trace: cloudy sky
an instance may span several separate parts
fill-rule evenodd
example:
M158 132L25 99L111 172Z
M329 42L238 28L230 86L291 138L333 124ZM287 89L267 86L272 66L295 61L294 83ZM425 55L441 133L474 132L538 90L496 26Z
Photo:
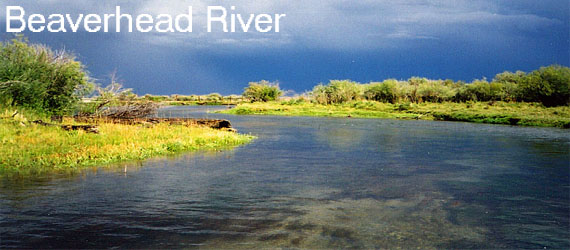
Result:
M361 82L377 81L389 78L406 79L413 76L470 81L484 77L491 79L496 73L518 70L528 71L551 64L570 65L570 2L566 0L480 0L458 1L412 0L395 1L373 0L290 0L268 1L263 0L203 1L172 0L168 1L97 1L51 0L27 1L2 0L2 9L0 13L1 40L11 39L12 34L6 33L6 6L12 5L23 6L27 15L34 14L104 14L115 13L115 6L121 6L122 13L155 15L168 14L173 16L187 12L188 6L193 6L193 33L172 33L108 32L89 33L81 29L76 33L23 32L34 42L47 44L56 49L64 48L74 52L100 84L106 85L110 73L116 71L125 86L132 88L139 94L204 94L215 92L224 94L241 93L248 82L262 80L279 81L282 88L301 93L321 82L326 82L330 79L350 79ZM240 32L224 33L214 26L214 32L206 33L206 6L236 6L234 13L249 14L287 14L281 21L279 33Z

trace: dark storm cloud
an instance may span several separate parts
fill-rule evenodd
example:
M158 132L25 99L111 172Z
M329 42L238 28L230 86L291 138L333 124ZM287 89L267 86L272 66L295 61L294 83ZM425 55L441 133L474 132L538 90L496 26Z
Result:
M139 94L149 92L158 94L200 92L238 93L250 81L264 79L281 81L284 87L300 91L306 90L318 82L336 78L351 78L359 81L380 80L390 77L405 78L416 75L438 78L450 78L466 80L485 76L490 77L504 70L530 70L542 65L556 63L568 65L569 37L569 9L567 1L432 1L426 0L380 1L364 0L298 1L155 1L4 1L3 5L21 5L30 13L39 13L47 15L51 13L90 14L113 13L117 4L125 11L134 15L145 13L156 15L162 13L177 15L190 4L194 10L194 32L190 34L180 33L167 34L151 33L81 33L55 34L49 33L27 34L33 41L45 43L57 48L64 46L75 51L88 66L93 75L99 78L116 69L129 87L135 88ZM230 34L220 32L206 33L205 12L207 5L222 5L226 6L235 5L238 13L286 13L281 33L263 34L254 32ZM1 30L5 32L5 12L0 12Z

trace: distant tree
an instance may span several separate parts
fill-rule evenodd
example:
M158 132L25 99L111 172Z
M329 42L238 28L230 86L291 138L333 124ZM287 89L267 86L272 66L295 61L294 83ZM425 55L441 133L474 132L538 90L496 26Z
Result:
M507 71L498 74L494 77L493 82L508 83L513 83L517 84L521 82L521 81L526 75L526 73L522 71L516 71L515 73Z
M221 94L217 93L212 93L207 96L208 101L217 102L222 101L223 97Z
M283 93L279 86L277 82L273 83L263 80L259 82L250 82L248 86L245 89L242 95L246 98L250 99L253 102L264 102L277 100Z
M321 84L314 87L311 93L314 100L319 103L324 104L344 103L345 102L359 99L363 96L364 92L364 85L348 80L332 80L326 85Z
M520 83L523 81L527 74L522 71L516 71L515 73L507 71L497 74L494 78L492 83L500 84L501 89L499 94L500 98L498 99L505 101L517 101L521 99Z
M553 106L566 105L570 104L570 68L557 65L552 65L547 67L543 67L530 73L525 77L524 77L520 83L520 87L525 101L535 101L543 103L546 106Z
M401 84L401 92L403 99L404 99L411 102L418 102L420 101L420 97L418 94L418 90L419 86L423 84L428 83L429 80L427 78L411 77L413 78L409 78L407 82Z
M431 80L427 81L424 81L418 86L417 91L417 95L421 100L429 102L438 102L447 101L451 99L455 94L455 93L451 85L446 85L444 81L438 80Z
M394 103L397 101L398 95L398 81L393 79L389 79L379 83L372 83L365 87L364 95L366 99L371 100L383 102Z

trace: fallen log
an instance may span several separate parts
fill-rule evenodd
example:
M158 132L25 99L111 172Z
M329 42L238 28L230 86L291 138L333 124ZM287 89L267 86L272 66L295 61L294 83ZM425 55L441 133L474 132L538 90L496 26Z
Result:
M191 118L111 118L109 117L101 118L89 116L76 116L74 118L76 122L97 124L98 123L111 123L131 125L142 125L153 124L166 123L172 125L197 126L204 126L216 129L219 129L231 131L236 131L231 125L230 121L221 119L213 119Z
M44 126L56 126L61 128L67 131L76 130L82 130L88 133L93 133L98 134L99 132L97 125L63 125L47 123L41 120L34 120L36 121L32 121L32 123Z

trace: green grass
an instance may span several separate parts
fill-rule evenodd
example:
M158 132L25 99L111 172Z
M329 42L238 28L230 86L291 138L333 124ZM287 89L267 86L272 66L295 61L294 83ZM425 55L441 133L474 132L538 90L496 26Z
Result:
M0 112L0 146L0 176L16 176L27 177L59 172L73 172L86 167L126 161L141 160L157 156L168 155L197 150L217 150L232 147L250 142L254 137L249 135L245 135L202 127L189 127L178 125L159 124L149 127L133 125L111 124L99 124L100 134L93 134L80 131L66 131L56 127L47 127L28 123L26 116L18 115L12 118L13 111Z
M417 117L417 115L404 113L394 113L390 104L386 104L377 102L363 102L343 104L328 105L324 105L309 103L297 103L291 104L288 102L268 102L266 103L255 103L241 104L234 108L229 110L221 111L223 113L241 115L274 115L297 116L309 116L332 117L343 117L378 118L392 118L409 119Z
M235 109L221 111L221 113L240 115L275 115L298 116L340 117L373 118L412 119L458 121L497 124L570 128L570 107L564 106L547 108L539 104L533 103L480 102L474 103L445 103L393 104L370 101L354 101L341 104L323 105L307 102L290 101L286 102L251 103L238 105Z
M193 106L204 105L211 106L222 105L226 105L229 103L218 101L205 101L201 102L195 101L164 101L159 103L162 105L167 106Z

